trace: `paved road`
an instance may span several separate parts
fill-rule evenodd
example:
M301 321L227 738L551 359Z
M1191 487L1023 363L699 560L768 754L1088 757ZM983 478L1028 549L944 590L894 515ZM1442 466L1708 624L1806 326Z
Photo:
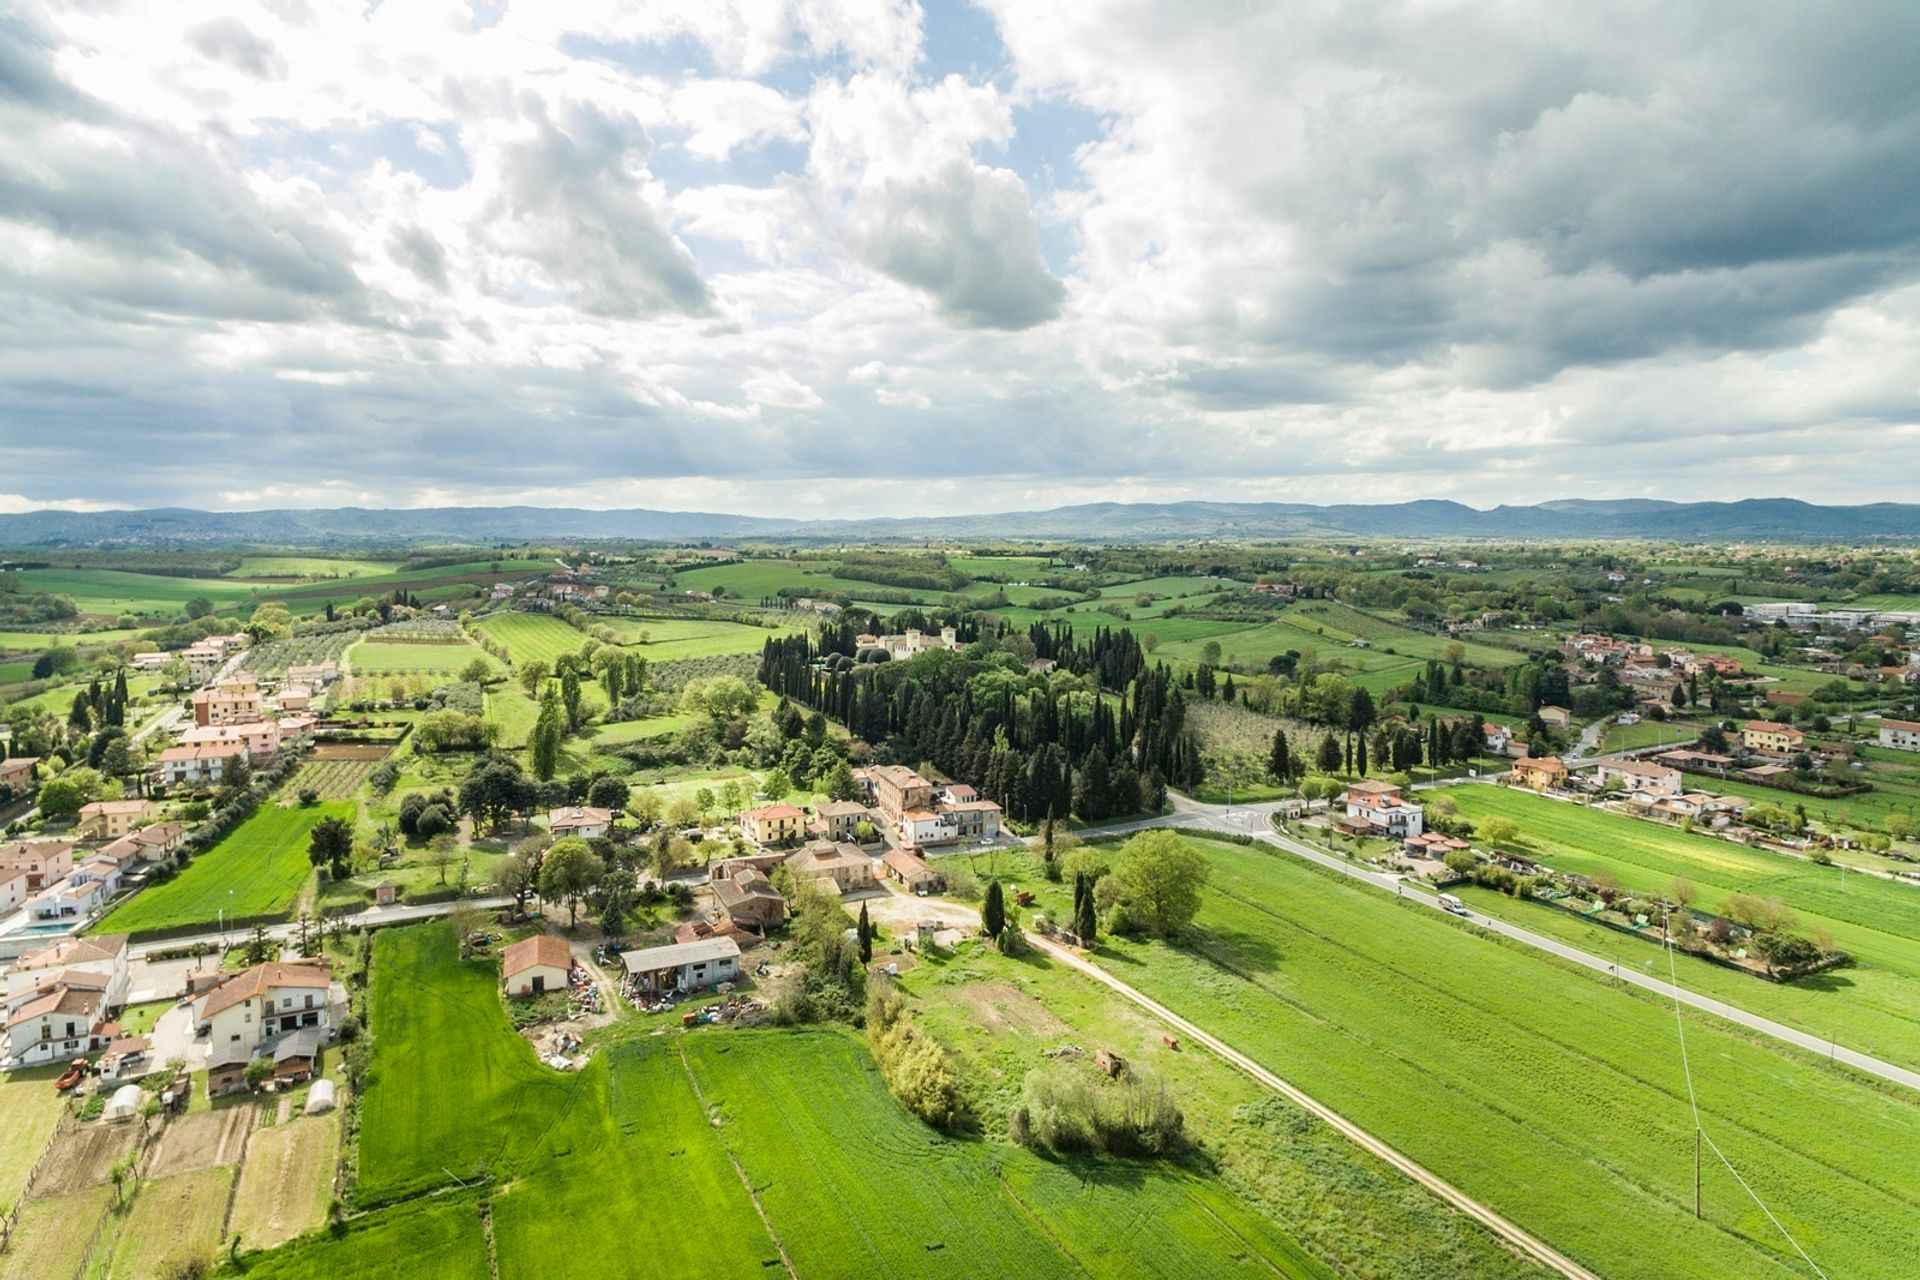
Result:
M341 927L352 929L362 926L378 927L432 918L449 913L459 906L470 905L492 910L511 905L513 900L508 897L487 897L409 906L373 907L360 912L334 917ZM217 947L224 941L230 945L243 941L251 934L251 927L233 927L226 930L179 936L134 945L129 948L129 959L142 959L157 950L175 950L202 944ZM293 922L266 927L267 937L283 943L297 938L298 928Z
M1429 1190L1461 1212L1483 1224L1520 1251L1571 1280L1599 1280L1591 1272L1387 1144L1200 1027L1166 1008L1104 969L1071 950L1038 935L1029 935L1029 942L1047 955L1099 981L1195 1042L1206 1047L1268 1089L1283 1096L1329 1125L1348 1139Z

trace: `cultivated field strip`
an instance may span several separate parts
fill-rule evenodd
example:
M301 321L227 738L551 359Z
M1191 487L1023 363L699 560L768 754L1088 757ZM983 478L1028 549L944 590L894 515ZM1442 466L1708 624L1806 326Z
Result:
M1779 1240L1725 1173L1708 1171L1705 1224L1692 1219L1692 1138L1670 1008L1569 971L1549 959L1480 939L1439 919L1273 854L1208 846L1217 879L1208 891L1195 951L1117 943L1129 980L1508 1217L1603 1274L1796 1274ZM1867 1086L1804 1058L1690 1014L1694 1070L1715 1137L1815 1253L1834 1262L1835 1274L1900 1275L1891 1250L1920 1210L1920 1109L1904 1091Z

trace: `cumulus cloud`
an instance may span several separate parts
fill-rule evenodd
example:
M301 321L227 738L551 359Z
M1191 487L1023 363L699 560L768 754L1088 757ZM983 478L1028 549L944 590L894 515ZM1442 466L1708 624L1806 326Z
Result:
M1488 502L1569 495L1894 497L1920 463L1920 97L1909 65L1920 9L1655 5L1255 6L1199 11L1176 0L984 1L993 27L929 21L915 0L581 0L579 4L229 0L188 8L38 0L0 23L0 504L523 500L818 512L1017 507L1106 496L1355 499L1426 494Z
M1010 107L992 87L970 85L956 75L921 90L882 76L860 75L843 84L823 84L808 104L813 131L810 166L836 223L873 268L930 296L944 316L965 326L1017 330L1057 317L1066 290L1045 268L1023 181L1012 171L977 162L971 150L976 143L1005 143L1012 131Z

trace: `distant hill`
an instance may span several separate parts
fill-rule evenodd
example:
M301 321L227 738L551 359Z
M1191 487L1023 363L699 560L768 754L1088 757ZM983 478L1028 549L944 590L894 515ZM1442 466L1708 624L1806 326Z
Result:
M0 547L132 545L308 545L425 542L510 542L551 539L732 540L1007 538L1078 542L1329 537L1852 541L1872 539L1920 539L1920 505L1886 503L1855 506L1825 506L1777 498L1693 503L1646 500L1564 500L1483 510L1443 500L1321 506L1301 503L1097 503L1034 511L940 517L816 520L638 509L596 510L521 506L204 512L180 508L84 513L49 511L0 516Z

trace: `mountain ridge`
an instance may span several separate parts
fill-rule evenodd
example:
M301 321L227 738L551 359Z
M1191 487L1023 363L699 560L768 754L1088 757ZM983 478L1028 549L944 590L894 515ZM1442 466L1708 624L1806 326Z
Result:
M387 542L508 542L556 539L655 541L992 538L1073 542L1167 541L1307 537L1404 537L1492 539L1558 539L1739 540L1801 542L1863 539L1920 539L1920 504L1819 505L1788 497L1714 502L1576 498L1481 509L1443 498L1372 504L1180 502L1079 504L1039 510L963 515L832 520L633 508L606 509L518 506L287 509L211 512L179 507L89 512L43 511L0 515L0 545L14 548L121 545L348 545Z

